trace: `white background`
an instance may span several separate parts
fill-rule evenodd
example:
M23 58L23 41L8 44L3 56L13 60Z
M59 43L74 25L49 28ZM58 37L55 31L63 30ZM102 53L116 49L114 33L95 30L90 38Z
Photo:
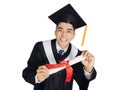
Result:
M119 63L120 59L119 55L120 51L120 39L119 41L120 35L119 33L120 29L120 25L119 27L120 19L120 15L119 11L120 6L118 0L42 0L0 0L0 90L33 90L33 86L30 84L24 81L22 77L22 71L27 65L27 61L29 57L33 47L36 42L39 41L51 39L55 37L54 35L55 25L53 22L48 19L48 16L62 7L69 3L73 4L72 5L77 11L85 21L88 25L88 30L87 35L84 46L82 47L81 48L81 43L83 28L76 30L76 36L72 43L80 49L82 50L86 49L90 51L95 57L95 67L98 73L96 79L90 83L89 90L120 90L119 84L120 78L120 69L119 71L120 65ZM73 90L79 90L76 84L74 84L74 88L77 88Z

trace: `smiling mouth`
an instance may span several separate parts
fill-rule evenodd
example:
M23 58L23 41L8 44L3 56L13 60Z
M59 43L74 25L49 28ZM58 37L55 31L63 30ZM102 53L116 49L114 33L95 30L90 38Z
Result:
M63 38L59 39L63 42L66 42L68 40L66 39L61 39Z

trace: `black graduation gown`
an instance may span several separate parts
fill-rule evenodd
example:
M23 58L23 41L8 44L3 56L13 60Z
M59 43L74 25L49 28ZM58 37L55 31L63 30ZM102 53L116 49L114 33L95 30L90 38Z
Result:
M34 85L34 90L72 90L73 78L76 81L79 86L79 89L82 90L87 90L88 88L89 82L95 78L96 76L96 71L94 68L91 79L89 80L87 80L84 74L83 68L83 64L82 66L81 62L76 64L72 66L73 70L73 76L71 82L65 82L66 75L65 70L65 69L51 75L44 81L40 83L35 83L36 68L37 70L38 66L48 64L49 62L47 57L45 53L44 47L42 42L37 42L39 43L36 43L34 47L30 57L28 61L28 65L23 71L23 78L28 82ZM59 63L59 60L63 60L70 54L71 48L72 45L70 44L66 53L61 57L60 58L58 54L57 53L56 45L55 42L56 44L56 39L52 39L54 40L51 40L51 45L53 54L57 63ZM80 55L81 53L82 52L78 50L78 52L76 56Z

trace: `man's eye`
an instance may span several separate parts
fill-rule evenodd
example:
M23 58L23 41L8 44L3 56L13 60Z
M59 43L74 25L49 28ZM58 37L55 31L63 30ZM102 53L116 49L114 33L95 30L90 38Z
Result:
M72 33L72 31L67 31L68 33Z
M63 31L60 29L56 30L59 31Z

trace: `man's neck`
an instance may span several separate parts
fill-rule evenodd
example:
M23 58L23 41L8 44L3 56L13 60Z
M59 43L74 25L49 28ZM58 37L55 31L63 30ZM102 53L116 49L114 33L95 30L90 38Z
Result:
M69 46L69 45L64 48L61 48L57 41L56 40L56 45L57 51L61 50L61 49L65 51L66 52Z

